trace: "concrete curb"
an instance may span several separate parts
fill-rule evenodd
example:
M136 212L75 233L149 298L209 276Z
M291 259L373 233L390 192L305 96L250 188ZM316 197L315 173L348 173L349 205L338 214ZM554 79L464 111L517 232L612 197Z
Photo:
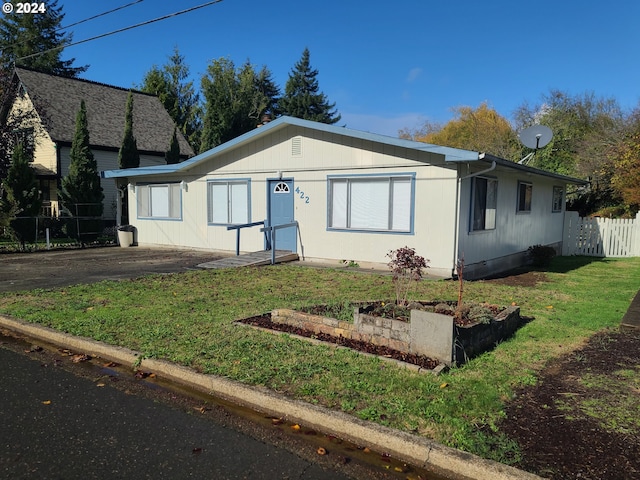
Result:
M69 335L50 328L14 319L0 315L0 326L26 336L90 355L127 365L139 365L140 369L153 372L158 376L221 398L225 400L266 414L284 418L289 421L303 424L311 428L378 451L387 453L402 461L431 470L435 473L452 479L465 480L539 480L541 477L495 462L442 445L427 439L361 420L347 414L283 397L265 388L245 385L220 377L198 373L188 368L163 360L141 358L140 354L125 348L105 344L91 339Z

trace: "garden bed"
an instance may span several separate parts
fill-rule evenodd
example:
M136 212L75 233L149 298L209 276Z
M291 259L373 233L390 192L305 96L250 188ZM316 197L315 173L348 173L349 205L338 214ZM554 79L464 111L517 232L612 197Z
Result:
M243 320L243 322L269 329L283 331L343 345L350 344L358 350L394 357L403 357L402 362L415 355L424 366L441 363L449 366L463 364L469 359L492 348L497 344L512 335L523 322L519 307L513 306L502 309L494 306L492 315L487 316L490 309L484 306L482 318L473 321L468 317L454 316L455 309L441 302L433 304L412 303L406 311L407 315L394 318L380 315L388 304L378 302L352 308L352 318L348 319L334 308L318 306L307 308L311 313L282 309L273 310L271 314ZM398 314L396 306L386 308L387 313ZM332 318L329 313L343 319Z

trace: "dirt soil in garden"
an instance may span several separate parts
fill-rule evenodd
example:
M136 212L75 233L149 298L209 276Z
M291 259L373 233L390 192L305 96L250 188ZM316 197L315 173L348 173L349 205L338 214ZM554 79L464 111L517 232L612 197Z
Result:
M623 332L616 329L598 334L590 338L582 347L563 358L553 361L540 373L537 386L523 388L507 406L505 419L499 427L501 432L518 442L522 449L523 459L517 467L550 479L611 480L640 479L640 332ZM487 281L509 285L532 286L547 280L544 273L533 271L499 277Z

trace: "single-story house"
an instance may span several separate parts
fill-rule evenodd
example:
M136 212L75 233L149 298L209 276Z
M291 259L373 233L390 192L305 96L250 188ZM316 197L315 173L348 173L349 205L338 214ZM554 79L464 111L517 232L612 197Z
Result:
M289 117L282 117L177 165L169 165L102 172L103 178L127 182L132 224L137 228L137 244L235 251L237 232L227 227L258 222L269 227L297 222L297 226L277 230L276 248L298 252L304 260L338 263L342 260L383 265L388 263L387 252L407 245L430 261L430 273L451 276L459 257L465 260L465 278L479 277L521 264L529 246L541 244L561 248L566 185L585 183L577 179L551 173L480 153L373 134ZM269 244L258 226L242 228L240 251L262 251Z
M19 110L35 112L31 122L16 133L33 148L33 167L39 180L43 198L43 215L58 216L60 212L57 194L62 178L68 174L70 161L69 155L75 131L75 120L81 101L85 100L91 148L100 171L118 168L118 154L124 134L126 101L130 90L81 79L63 77L15 67L10 89L0 106L0 122ZM156 96L133 90L133 130L140 156L140 166L166 165L165 155L173 135L175 124L162 104ZM104 194L104 218L115 220L119 195L115 183L111 181L101 181ZM185 159L195 154L182 134L178 132L181 157Z

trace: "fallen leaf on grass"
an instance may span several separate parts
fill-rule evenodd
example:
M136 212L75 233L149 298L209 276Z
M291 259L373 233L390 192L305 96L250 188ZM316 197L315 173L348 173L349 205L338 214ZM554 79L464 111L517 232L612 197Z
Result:
M442 383L440 386L441 389L443 389L447 387L448 385L448 383L444 382L446 383Z

